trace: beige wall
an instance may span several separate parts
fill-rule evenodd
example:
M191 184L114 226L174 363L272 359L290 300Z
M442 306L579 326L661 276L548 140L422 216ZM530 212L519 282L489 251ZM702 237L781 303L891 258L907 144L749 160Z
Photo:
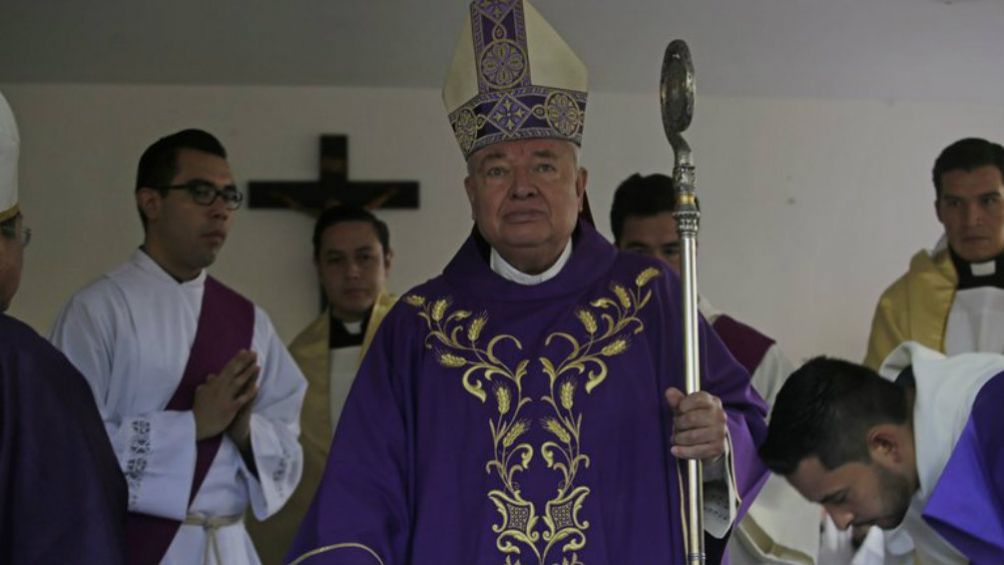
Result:
M1004 137L1004 108L929 102L803 99L733 99L700 97L689 136L697 165L698 192L703 206L700 289L712 303L774 336L795 361L819 352L855 358L862 357L872 310L880 291L905 269L910 253L933 244L941 232L932 212L931 163L942 147L962 136ZM22 130L21 198L33 235L22 286L10 312L46 332L62 304L74 290L124 259L141 242L141 230L131 198L137 156L155 137L186 127L201 127L218 134L231 153L231 163L240 180L316 179L319 134L348 133L350 140L350 176L356 180L413 179L421 182L421 210L380 212L390 225L396 258L390 284L397 293L438 273L470 229L469 211L462 189L463 163L444 118L437 91L323 88L40 85L0 84L16 113ZM313 317L317 298L310 260L311 219L285 210L241 210L234 232L212 272L265 307L286 341ZM590 194L600 229L609 235L607 214L614 186L631 172L670 171L673 157L662 133L656 92L646 95L598 93L591 96L582 159L590 171Z

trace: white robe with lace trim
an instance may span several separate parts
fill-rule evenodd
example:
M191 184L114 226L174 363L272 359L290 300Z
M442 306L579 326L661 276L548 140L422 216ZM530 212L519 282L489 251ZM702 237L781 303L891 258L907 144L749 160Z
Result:
M256 305L252 345L261 367L258 393L251 419L251 440L258 477L249 471L235 445L226 435L195 501L188 505L196 458L194 413L164 410L181 380L196 333L206 275L204 271L194 280L179 284L148 256L138 249L129 261L78 292L60 312L51 338L88 380L128 483L130 511L179 520L196 513L212 517L242 516L249 504L256 518L263 519L277 511L292 493L302 473L302 453L298 441L299 413L307 383L276 334L267 314ZM161 563L165 565L195 565L203 562L208 540L202 526L182 525ZM222 562L228 565L257 565L259 561L242 522L218 530L217 539ZM211 551L206 564L217 564Z

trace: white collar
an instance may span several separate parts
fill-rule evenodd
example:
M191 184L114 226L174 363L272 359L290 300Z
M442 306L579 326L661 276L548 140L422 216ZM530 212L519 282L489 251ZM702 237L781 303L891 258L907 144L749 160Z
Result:
M179 282L141 248L137 248L134 252L130 260L137 268L162 280L183 286L196 287L200 287L204 284L207 273L205 269L201 270L198 276L193 279L179 283Z
M490 267L493 272L510 281L526 286L533 286L547 281L558 275L570 258L572 247L571 238L554 264L544 272L534 275L524 273L509 263L492 247L490 255Z
M972 263L962 260L969 264L972 276L987 276L994 275L996 271L996 258L993 258L988 261L976 263ZM947 236L943 234L939 239L933 249L929 252L929 256L932 258L937 254L947 249L948 245Z

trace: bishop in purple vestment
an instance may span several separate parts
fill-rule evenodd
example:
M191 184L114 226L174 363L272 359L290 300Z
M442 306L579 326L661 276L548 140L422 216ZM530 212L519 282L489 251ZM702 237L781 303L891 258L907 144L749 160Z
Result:
M298 565L454 564L461 565L623 565L633 563L683 564L685 560L682 468L678 456L705 460L708 554L720 557L728 529L752 498L765 473L755 451L765 432L763 403L749 387L749 377L705 323L700 326L704 392L684 397L680 288L676 276L656 260L619 252L579 217L588 173L577 164L586 96L584 66L530 4L521 0L473 3L444 94L453 127L469 168L465 186L476 228L440 276L407 292L383 321L354 382L333 441L324 478L287 560Z
M86 381L61 353L34 331L14 318L0 314L0 565L86 563L113 565L124 563L123 555L126 506L126 485Z
M17 196L17 163L19 139L14 117L4 97L0 94L0 565L37 565L79 563L117 565L123 563L123 535L126 507L126 486L91 392L82 376L58 350L23 323L5 314L20 282L24 250L31 236L24 224Z

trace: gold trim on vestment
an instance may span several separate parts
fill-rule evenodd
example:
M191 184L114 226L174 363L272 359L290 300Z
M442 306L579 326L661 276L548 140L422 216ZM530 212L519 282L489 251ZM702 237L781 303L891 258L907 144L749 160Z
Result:
M584 453L581 439L583 412L575 400L580 387L587 396L608 378L607 359L628 351L633 337L646 329L638 314L651 301L653 291L643 288L662 272L649 267L636 275L634 288L615 282L610 287L610 293L575 309L575 316L582 327L579 331L553 332L544 339L544 348L565 342L569 352L563 357L538 357L539 369L533 376L545 375L549 380L548 394L534 399L524 391L523 380L529 373L531 358L522 357L523 343L512 334L485 335L490 315L452 308L451 296L430 299L414 294L404 297L404 302L418 309L417 315L425 321L429 331L425 339L426 348L434 351L435 360L444 368L462 370L461 385L484 405L491 399L495 407L488 422L492 443L492 459L485 464L485 471L496 476L500 486L486 493L500 515L499 522L492 525L498 551L506 556L506 564L542 565L558 562L553 552L561 554L563 565L582 565L577 552L586 546L589 523L579 517L591 489L577 482L578 471L591 465L589 456ZM541 515L535 503L523 497L517 477L528 469L538 452L547 467L561 474L554 496L546 502ZM535 402L547 404L551 413L538 421L523 416L525 406ZM525 441L526 434L536 426L549 433L547 441ZM504 344L511 344L513 360L508 364L498 350ZM520 561L521 556L531 561Z
M330 545L315 549L303 554L287 565L297 565L312 557L338 549L360 549L369 553L376 561L378 565L384 565L384 563L376 552L371 547L359 543L349 542Z

